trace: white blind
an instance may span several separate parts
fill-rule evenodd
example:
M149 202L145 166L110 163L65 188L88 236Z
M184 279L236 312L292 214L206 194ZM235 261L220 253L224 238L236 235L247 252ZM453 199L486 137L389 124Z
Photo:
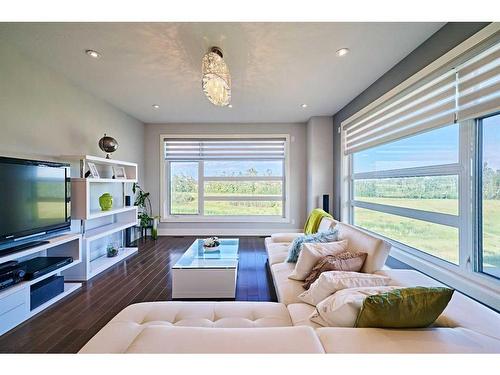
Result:
M478 55L461 66L457 68L458 85L457 118L459 121L483 116L500 110L500 42L498 44Z
M285 152L286 140L282 138L249 139L174 139L169 138L164 140L165 150L165 158L168 160L196 160L219 159L285 159Z
M345 138L344 152L348 154L369 148L430 129L454 123L458 120L473 118L500 110L500 43L498 43L453 69L451 69L423 85L410 89L373 109L342 124Z

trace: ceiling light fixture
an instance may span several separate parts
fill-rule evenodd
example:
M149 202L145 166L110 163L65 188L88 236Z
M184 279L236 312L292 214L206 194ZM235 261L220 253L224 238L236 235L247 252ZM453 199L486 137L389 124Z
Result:
M86 51L85 49L85 53L89 56L95 59L99 59L101 56L102 55L98 52L94 50L87 49Z
M154 109L158 109L161 107L157 104L153 104L152 106Z
M336 51L337 56L341 57L344 56L350 52L351 51L347 48L342 48Z
M205 94L210 102L217 106L228 106L231 98L231 79L229 70L223 58L222 50L218 47L211 47L208 53L205 54L202 60L202 87Z
M301 104L302 109L303 108L307 108L309 106L306 104Z
M233 107L231 103L230 105L229 103L228 108L232 108Z

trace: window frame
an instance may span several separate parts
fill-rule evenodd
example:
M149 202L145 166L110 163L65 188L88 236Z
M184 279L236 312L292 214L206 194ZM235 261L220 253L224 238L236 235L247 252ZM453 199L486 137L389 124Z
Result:
M500 284L500 277L489 273L484 272L483 256L484 244L483 219L483 164L484 160L483 137L484 132L483 127L483 121L484 119L496 116L500 116L500 112L495 112L480 117L475 120L475 161L474 165L475 169L475 178L474 185L476 193L475 198L476 216L477 218L474 224L476 249L474 256L474 268L477 273L483 276L494 279Z
M281 223L290 223L290 199L289 201L290 187L289 181L290 171L289 159L290 151L290 134L233 134L229 135L217 134L160 134L160 202L161 222L258 222ZM285 155L283 163L283 177L266 176L256 177L251 176L247 177L204 177L204 160L194 160L198 165L198 214L170 214L170 162L177 162L174 160L166 160L164 153L164 140L169 138L224 139L251 139L259 138L272 140L275 139L285 139ZM278 181L282 181L282 205L283 215L203 215L205 198L204 193L204 187L205 181L234 181L236 180L243 180L248 181L253 180L264 181L269 180ZM257 199L251 199L257 201L269 201L269 199ZM217 200L210 197L208 200ZM222 200L228 200L227 196ZM239 196L239 201L243 201ZM247 161L252 159L245 158ZM258 160L267 160L265 159L255 159Z
M363 231L385 240L392 245L391 254L399 260L408 264L431 276L438 278L444 283L459 289L479 299L490 306L500 309L498 289L500 285L500 279L488 274L480 272L479 263L481 246L478 241L480 237L479 215L479 204L478 200L482 198L477 183L478 177L482 172L478 163L478 121L494 114L490 114L477 119L466 120L459 122L459 164L445 164L428 168L434 175L459 170L459 210L458 214L459 246L459 264L457 265L435 256L359 226L355 226ZM353 225L354 213L354 202L353 154L346 155L342 154L342 196L347 198L342 200L341 211L341 220ZM433 216L450 215L430 212L412 214L411 211L420 211L409 208L401 208L401 211L411 212L407 217L419 219L420 214ZM422 167L400 169L409 173ZM379 174L385 178L392 173L384 171ZM345 142L342 131L341 143Z
M460 257L461 237L461 228L463 209L461 204L460 196L463 192L463 175L467 173L463 167L463 156L461 150L464 141L463 137L468 135L463 130L464 125L458 124L459 140L458 163L452 163L428 166L423 166L380 171L354 173L353 153L346 156L349 159L348 164L348 174L347 182L349 186L348 216L347 221L354 226L354 208L357 207L399 216L447 226L458 229L458 238L459 246L458 250L459 264L455 264L424 251L390 238L378 233L373 232L366 228L358 227L386 240L394 246L410 253L414 255L439 264L443 267L452 268L460 267L461 261ZM400 178L410 177L447 176L458 176L458 215L428 211L404 207L394 206L368 202L359 201L354 199L354 180L361 179ZM410 138L418 134L413 134L402 139Z

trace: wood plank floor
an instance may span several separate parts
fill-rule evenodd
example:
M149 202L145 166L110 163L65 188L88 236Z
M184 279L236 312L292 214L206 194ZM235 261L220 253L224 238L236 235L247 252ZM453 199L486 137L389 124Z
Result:
M138 240L139 253L123 262L97 276L86 284L78 291L7 333L0 337L0 353L75 353L113 317L126 306L139 302L171 300L171 267L193 241L195 237L159 237L158 241ZM240 237L240 256L237 285L236 300L249 301L274 301L274 294L266 266L267 257L264 245L264 239L259 237Z

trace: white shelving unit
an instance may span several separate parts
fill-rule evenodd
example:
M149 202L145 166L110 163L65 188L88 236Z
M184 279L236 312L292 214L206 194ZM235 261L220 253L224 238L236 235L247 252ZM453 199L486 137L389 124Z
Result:
M125 196L130 190L132 183L137 182L137 164L128 162L87 155L80 156L62 156L66 160L71 160L72 175L78 175L78 178L72 178L72 218L82 234L82 261L80 265L64 272L64 276L69 280L88 280L112 266L137 253L138 247L126 247L124 233L126 229L137 225L137 206L125 206ZM99 197L104 193L110 193L113 198L113 206L110 210L104 211L99 207ZM99 173L100 178L84 177L88 169L88 162L94 163ZM107 244L118 244L119 252L117 256L108 259L106 252ZM126 175L125 179L113 179L113 167L124 167Z
M81 287L82 283L64 282L64 291L38 307L32 309L30 300L31 286L32 286L54 275L60 275L74 267L78 267L82 262L81 239L81 235L72 233L47 238L50 243L30 248L16 253L6 255L0 257L0 263L15 260L22 262L36 257L45 256L72 256L73 262L59 268L33 280L24 281L7 288L0 291L0 335L1 335L26 320L39 313L53 304L72 293Z

